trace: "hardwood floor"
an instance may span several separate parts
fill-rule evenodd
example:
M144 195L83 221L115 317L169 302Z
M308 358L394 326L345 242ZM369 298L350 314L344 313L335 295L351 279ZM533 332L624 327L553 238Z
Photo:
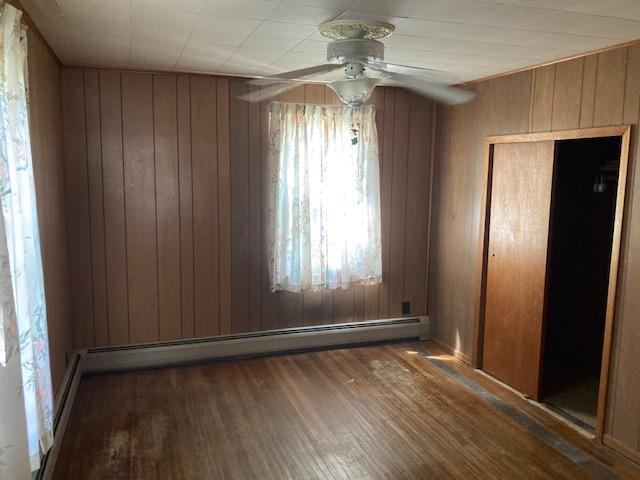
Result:
M58 479L446 479L489 479L640 478L631 462L590 441L445 353L429 342L407 343L333 350L87 377L82 380L53 478Z

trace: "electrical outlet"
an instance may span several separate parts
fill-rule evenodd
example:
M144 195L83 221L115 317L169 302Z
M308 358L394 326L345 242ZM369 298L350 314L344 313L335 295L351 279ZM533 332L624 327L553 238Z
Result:
M402 304L402 313L403 315L407 315L410 314L410 302L408 301L403 301Z

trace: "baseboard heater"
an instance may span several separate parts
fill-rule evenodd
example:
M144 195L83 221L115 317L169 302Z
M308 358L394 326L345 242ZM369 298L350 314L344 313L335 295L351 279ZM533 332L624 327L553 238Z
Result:
M53 425L54 441L53 445L42 459L41 466L36 475L34 480L50 480L53 475L58 455L61 447L62 439L66 430L77 391L83 371L84 363L84 356L82 351L74 351L70 357L59 388L54 399L54 414Z
M82 373L95 373L195 363L209 360L269 354L394 340L411 339L426 339L429 335L429 318L424 316L391 319L283 329L191 339L99 348L91 348L86 351Z

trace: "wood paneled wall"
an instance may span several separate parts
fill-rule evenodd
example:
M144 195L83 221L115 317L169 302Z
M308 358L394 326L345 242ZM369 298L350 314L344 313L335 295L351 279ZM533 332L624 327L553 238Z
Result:
M426 313L426 275L432 127L434 114L432 103L395 88L378 88L375 92L382 178L383 242L384 282L377 286L303 294L269 293L263 241L267 159L267 104L249 104L237 98L251 88L244 79L209 76L134 73L121 71L63 68L64 139L67 166L68 220L74 344L79 347L194 337L295 326L401 316L401 301L410 300L413 315ZM332 91L320 85L303 85L280 96L283 102L337 103Z
M62 133L60 66L42 39L33 29L29 27L28 34L29 113L31 143L37 199L47 310L48 328L53 385L56 390L62 377L66 364L66 354L72 350L71 323L69 315L69 293L67 281L67 256L64 169Z
M629 124L637 126L640 106L640 44L483 82L472 84L478 95L471 103L453 108L439 108L433 198L429 308L436 338L466 358L471 354L476 263L480 261L477 255L483 137L487 135L497 135ZM640 283L640 196L635 191L640 188L640 169L635 165L638 153L637 133L634 128L631 152L616 315L612 370L605 431L611 442L638 459L640 450L640 301L638 290Z

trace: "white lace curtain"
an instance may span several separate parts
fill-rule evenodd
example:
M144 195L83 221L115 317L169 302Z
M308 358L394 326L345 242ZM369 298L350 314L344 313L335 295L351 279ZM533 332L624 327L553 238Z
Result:
M276 102L271 105L269 118L270 144L268 256L271 290L298 291L342 288L381 283L381 241L378 146L374 107L369 105L354 109L344 106L331 106L283 103Z
M0 223L0 479L28 480L32 478L32 472L39 468L42 455L50 448L53 440L53 410L43 278L30 143L26 89L26 32L20 22L21 12L9 5L0 4L0 127L0 193L2 212Z

